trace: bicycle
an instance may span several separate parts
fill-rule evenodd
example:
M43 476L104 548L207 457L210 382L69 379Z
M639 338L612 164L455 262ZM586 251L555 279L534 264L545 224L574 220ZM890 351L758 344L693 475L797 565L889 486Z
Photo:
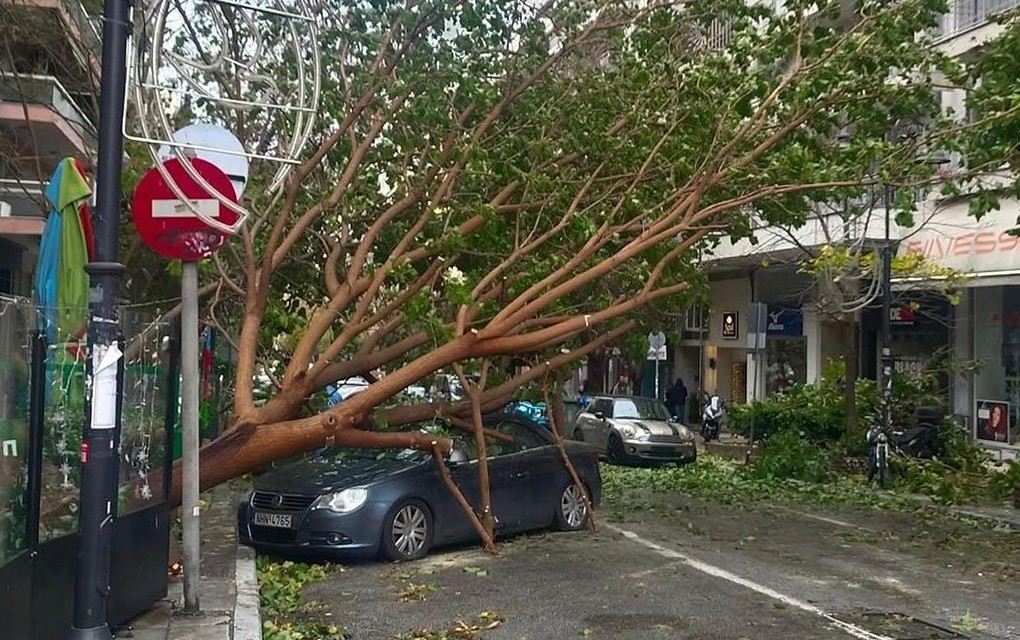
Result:
M870 428L867 433L867 440L871 448L869 455L867 471L867 476L869 483L877 477L880 488L885 488L892 482L893 476L890 464L890 439L883 426L877 425Z

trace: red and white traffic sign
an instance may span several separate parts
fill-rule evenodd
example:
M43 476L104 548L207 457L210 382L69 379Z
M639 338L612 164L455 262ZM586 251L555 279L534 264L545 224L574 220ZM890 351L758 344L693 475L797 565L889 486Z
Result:
M143 242L153 250L164 257L186 261L196 261L212 255L226 242L229 234L209 226L185 202L181 201L156 167L144 174L136 189L132 201L132 219ZM227 175L213 163L199 158L188 159L195 170L220 196L210 193L190 176L180 160L173 158L164 163L167 172L181 192L202 214L228 225L234 224L239 216L221 201L226 200L236 203L235 188Z

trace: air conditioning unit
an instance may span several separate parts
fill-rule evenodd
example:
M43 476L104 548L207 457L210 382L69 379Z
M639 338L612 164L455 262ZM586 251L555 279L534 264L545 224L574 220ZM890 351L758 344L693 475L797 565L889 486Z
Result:
M10 203L6 201L0 201L0 218L4 218L12 216L12 207Z
M706 314L704 309L700 307L694 307L686 310L685 316L684 329L685 332L701 332L705 330L706 322Z

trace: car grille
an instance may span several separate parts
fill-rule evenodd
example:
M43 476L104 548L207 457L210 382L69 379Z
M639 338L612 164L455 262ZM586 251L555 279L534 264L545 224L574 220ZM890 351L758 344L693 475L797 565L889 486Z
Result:
M678 436L659 434L652 434L649 439L649 442L654 443L664 443L679 444L685 441Z
M308 508L315 500L317 496L309 496L290 494L281 494L269 492L257 491L253 494L251 502L252 506L258 509L270 510L280 512L301 512Z
M648 448L646 455L657 457L675 457L678 453L677 449L670 447L653 447Z
M252 542L272 544L292 544L296 541L297 530L251 525L250 530Z

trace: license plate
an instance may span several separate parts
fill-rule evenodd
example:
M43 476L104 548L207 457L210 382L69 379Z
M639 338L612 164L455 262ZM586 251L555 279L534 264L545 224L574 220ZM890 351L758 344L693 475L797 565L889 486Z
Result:
M292 515L284 514L263 513L257 512L254 515L254 524L261 526L284 528L292 528Z

